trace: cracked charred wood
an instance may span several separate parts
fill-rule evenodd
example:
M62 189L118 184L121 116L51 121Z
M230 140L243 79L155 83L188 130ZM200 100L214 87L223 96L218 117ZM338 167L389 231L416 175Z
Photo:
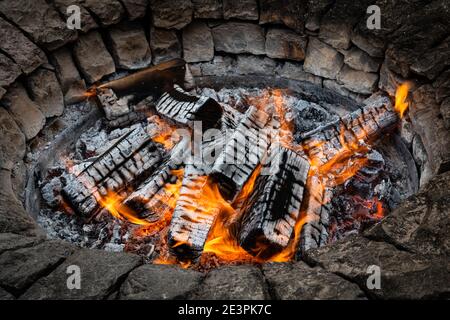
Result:
M261 161L266 152L270 142L267 134L262 130L269 121L269 116L264 112L254 107L250 107L236 128L219 156L214 164L211 174L213 178L219 182L222 195L228 200L233 200L240 191L257 166Z
M220 104L211 98L203 96L195 96L185 92L180 86L175 85L172 90L167 91L161 96L156 105L156 110L161 114L179 123L186 125L192 125L192 121L202 121L203 130L214 127L222 117L222 108Z
M302 135L302 146L313 165L319 167L333 162L354 153L360 146L373 141L383 134L394 128L398 121L398 115L393 109L389 98L385 97L380 97L369 104L332 123L316 129Z
M162 92L172 89L174 84L183 84L185 76L186 66L186 62L181 59L175 59L147 68L119 79L102 84L97 88L101 90L106 89L112 89L118 96L122 97L127 95L148 96L151 92L159 96Z
M255 256L266 259L279 252L286 247L293 236L296 222L299 218L303 195L309 169L309 161L295 152L277 144L272 146L269 153L262 166L261 173L256 180L253 192L244 203L242 215L238 227L240 231L238 237L240 245L247 251Z
M180 260L196 260L201 254L209 232L216 218L220 211L218 204L208 197L211 196L207 189L210 188L210 181L202 168L192 165L188 165L185 169L181 190L171 222L169 230L168 239L171 252L175 254Z
M135 187L144 180L151 174L162 158L161 152L142 127L137 127L124 135L110 148L101 155L77 175L71 174L64 174L62 178L64 185L62 192L63 196L72 206L77 212L86 217L90 216L97 210L99 205L98 201L103 197L107 196L109 192L117 193L122 191L131 186Z

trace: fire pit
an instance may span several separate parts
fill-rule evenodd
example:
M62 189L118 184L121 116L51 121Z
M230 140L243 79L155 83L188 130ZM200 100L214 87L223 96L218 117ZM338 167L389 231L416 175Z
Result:
M399 12L417 12L415 5L378 4L385 15L381 29L368 29L366 3L350 5L343 1L303 4L292 1L244 1L237 5L227 1L150 1L110 1L111 5L81 3L82 30L69 30L61 17L67 14L65 1L38 1L25 7L6 0L0 7L1 32L0 37L0 79L1 171L2 176L0 234L5 240L0 249L0 297L25 298L254 298L299 299L447 297L448 293L447 253L449 141L447 8L440 0L429 4L422 26L412 26ZM80 291L66 289L67 269L78 265L95 284ZM53 27L41 32L33 27L34 12L44 12ZM380 268L383 288L369 288L367 277ZM410 284L421 277L432 280L427 284Z

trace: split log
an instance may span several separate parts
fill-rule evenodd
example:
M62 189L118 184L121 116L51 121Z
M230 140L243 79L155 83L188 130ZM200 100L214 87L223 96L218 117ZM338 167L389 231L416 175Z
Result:
M219 182L221 191L224 197L228 200L233 200L240 191L265 154L269 144L269 137L262 130L269 121L269 116L263 111L259 110L252 106L247 111L243 119L236 128L226 144L223 151L218 157L212 169L211 175Z
M208 177L202 168L192 165L188 165L185 169L182 185L177 203L171 222L168 237L169 244L171 251L181 260L196 260L201 254L209 232L220 210L218 205L211 196L211 192L206 189L211 187Z
M269 258L286 247L293 236L295 225L299 217L306 182L309 169L309 162L295 152L277 144L272 146L263 166L261 172L255 183L254 190L244 203L242 215L239 224L239 233L238 237L240 245L247 251L253 255L265 259Z
M65 198L73 207L77 212L87 217L91 216L98 208L98 200L108 195L108 191L117 193L122 191L129 186L135 186L144 180L151 174L162 158L161 152L149 137L145 130L141 127L137 127L124 135L110 148L101 155L77 175L71 174L67 174L63 175L64 188L62 193Z
M191 126L193 121L202 121L203 128L206 129L214 127L222 117L222 108L218 102L211 98L203 96L195 96L185 92L180 86L175 85L173 89L163 94L160 98L156 105L156 110L161 114L179 123Z
M186 62L181 59L174 59L169 61L147 68L119 79L108 82L97 87L100 89L111 89L120 97L128 95L147 96L151 94L159 95L163 92L172 89L174 84L183 84L186 70Z

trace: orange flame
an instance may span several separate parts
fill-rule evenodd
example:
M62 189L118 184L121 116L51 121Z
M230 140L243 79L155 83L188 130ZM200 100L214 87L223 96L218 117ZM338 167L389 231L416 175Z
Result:
M395 109L399 114L400 118L403 118L404 113L405 113L409 106L409 103L407 102L408 92L409 94L410 84L408 83L403 83L396 89L395 100Z
M147 225L150 223L145 220L137 218L134 212L129 208L123 204L125 197L113 192L108 192L106 196L99 198L99 204L105 209L113 216L118 219L122 220L126 220L134 224L139 225Z

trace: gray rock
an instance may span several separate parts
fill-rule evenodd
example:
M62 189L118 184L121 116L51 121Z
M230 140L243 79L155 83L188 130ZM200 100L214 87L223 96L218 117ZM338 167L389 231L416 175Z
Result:
M39 108L46 118L47 117L62 116L64 109L64 98L57 78L54 72L44 68L39 68L28 77L28 86L33 100L39 107Z
M370 55L370 56L380 58L384 57L384 53L385 47L384 41L383 41L376 37L368 33L364 34L363 32L359 31L354 31L351 36L351 42L356 46Z
M152 51L153 59L154 64L158 64L165 61L172 59L181 57L181 45L175 31L166 30L152 27L150 31L150 46Z
M307 43L307 39L303 37L292 31L285 29L273 28L268 30L266 37L265 48L267 56L272 58L285 59L300 61L304 60Z
M327 22L325 19L325 23L320 26L319 39L324 42L337 49L342 49L347 50L350 46L350 41L352 26L346 23L341 23L337 24L333 22Z
M304 70L315 75L331 79L335 79L339 72L343 64L343 56L339 52L328 45L315 38L310 38L307 49L304 65Z
M200 286L189 298L195 300L203 300L207 299L216 300L262 300L268 298L268 294L265 287L263 276L260 270L254 266L248 265L241 265L239 266L229 266L221 267L210 272L208 274Z
M214 56L214 44L213 39L210 28L203 22L194 22L183 29L183 56L185 61L189 63L207 61L211 61Z
M393 72L387 67L386 63L383 63L380 70L380 77L378 87L383 90L387 92L390 96L395 96L396 88L402 83L406 81L401 77Z
M12 167L11 163L7 164L2 164L3 167L0 171L0 228L1 232L21 234L31 236L41 235L41 232L37 228L37 226L32 218L25 210L21 203L16 197L13 191L11 181L11 169L3 168L7 166Z
M270 75L274 74L276 69L277 65L275 61L269 58L265 57L260 57L249 55L239 55L237 58L237 63L235 71L237 74L246 75Z
M14 296L9 293L1 288L0 289L0 300L13 300L15 299Z
M9 162L11 164L15 163L20 160L25 156L26 146L25 141L25 137L23 133L17 124L9 113L4 108L0 106L0 166L1 168Z
M107 251L88 249L81 249L71 256L62 264L47 276L40 279L28 289L21 299L32 300L38 299L42 300L55 299L85 299L94 300L106 298L116 290L121 280L125 278L127 274L141 264L141 257L125 253L105 252ZM67 288L67 268L72 265L76 265L80 268L81 278L81 290L71 290Z
M139 24L131 23L123 23L112 27L109 31L111 42L112 53L118 67L124 69L132 70L144 68L151 64L152 58L150 48L143 29Z
M103 76L111 74L116 71L113 59L107 50L99 33L95 31L92 31L84 35L80 36L74 47L74 54L82 73L88 82L92 83L100 80Z
M361 50L355 47L354 47L349 50L344 52L344 63L356 70L367 72L378 72L379 66L380 66L380 62L373 59L368 54Z
M193 9L193 3L189 0L175 0L171 1L159 0L150 0L150 6L152 11L153 23L155 27L170 29L182 29L192 21Z
M330 272L335 273L357 284L371 297L386 299L417 299L445 297L450 291L450 276L448 259L442 258L431 259L415 254L400 250L385 242L371 241L359 236L351 236L334 244L307 252L305 258L309 263L318 265ZM377 265L380 269L380 289L368 289L367 283L372 272L367 268Z
M122 2L126 10L129 19L132 20L145 17L147 9L148 1L146 0L123 0L120 2Z
M10 87L8 93L4 97L4 103L7 109L17 123L24 134L27 140L29 140L35 137L45 125L45 117L40 110L38 105L29 98L25 89L21 84L17 83Z
M0 87L6 87L10 85L12 83L20 76L21 72L21 70L19 66L13 61L6 56L0 53ZM3 95L0 94L0 99Z
M425 147L428 156L428 160L432 174L437 174L447 171L450 165L450 141L448 138L450 135L450 130L446 128L444 121L440 112L440 105L436 103L434 88L430 85L423 85L414 91L412 97L412 101L408 112L412 122L414 129L420 136Z
M442 41L440 45L429 49L422 55L411 65L410 69L419 75L423 75L432 80L438 76L446 67L450 65L450 37L448 37Z
M202 278L202 274L192 270L185 270L178 266L166 265L144 265L134 270L130 273L120 289L119 299L126 299L153 300L169 300L186 298L188 294L198 287Z
M85 33L89 31L98 27L98 26L94 19L89 12L83 5L83 0L53 0L54 5L61 15L65 17L66 21L73 13L68 13L67 8L72 5L78 5L80 12L81 31Z
M124 16L125 12L124 8L119 0L104 0L100 1L96 0L84 0L83 5L95 14L98 18L103 26L108 26L116 24L121 21Z
M41 65L47 62L46 54L26 37L23 33L1 18L0 19L0 36L0 49L15 61L24 73L29 74Z
M1 268L0 277L0 285L17 295L20 294L37 280L44 275L70 255L74 251L74 247L59 241L46 241L33 247L19 249L12 251L7 251L0 255L0 264Z
M412 142L415 135L414 131L413 130L412 125L410 121L404 117L404 118L401 119L400 130L400 135L403 141L408 147L409 149L412 145Z
M223 15L226 20L233 18L244 20L258 20L259 16L258 8L258 4L256 0L243 0L239 1L227 0L223 0Z
M77 34L76 31L68 29L65 22L61 19L57 11L49 4L44 0L26 1L28 0L7 0L0 2L0 10L6 18L13 22L31 37L36 44L44 46L49 50L53 50L63 45L76 39Z
M443 118L445 126L448 129L450 129L450 97L444 99L441 104L440 109L441 114Z
M448 70L444 72L433 82L433 88L434 86L436 92L435 97L437 102L440 103L447 97L450 97L450 70Z
M263 273L273 294L275 294L275 299L286 300L352 300L364 298L364 294L357 285L346 280L332 273L330 273L319 268L312 268L308 266L303 262L297 262L295 263L268 263L263 265Z
M371 94L375 89L377 84L378 78L378 74L374 73L371 73L355 70L345 65L341 70L337 76L337 81L343 85L344 87L353 92L365 94Z
M450 171L435 177L415 195L404 201L399 208L390 213L383 221L365 232L365 236L378 241L385 241L412 252L428 256L450 256L450 239L448 232L450 225L450 210L448 207L448 201L450 197Z
M423 168L425 164L427 161L427 154L425 148L421 139L419 135L415 135L412 142L412 153L415 163L420 167L418 168Z
M299 33L302 33L304 29L304 25L308 3L304 1L292 0L285 0L281 6L279 0L259 0L260 16L259 24L283 24Z
M334 80L324 79L323 82L323 87L335 92L343 96L348 97L351 95L351 92L343 86Z
M44 238L40 237L29 237L11 233L0 233L0 254L1 254L7 251L11 251L34 246L44 241Z
M194 18L207 19L221 19L223 16L222 0L192 0L192 1L194 8Z
M80 102L86 99L85 95L86 91L86 87L85 82L81 77L77 68L76 67L71 54L68 48L62 48L53 52L53 64L56 70L56 74L58 78L62 88L64 96L64 100L66 104L71 104L75 103Z
M291 79L313 83L320 86L322 85L322 78L314 75L310 73L304 71L303 66L302 64L298 63L286 62L280 70L278 70L278 74L282 77L286 78Z
M259 26L254 24L241 22L227 22L212 29L213 38L216 51L219 51L236 54L245 53L249 53L257 55L261 55L265 53L265 39L263 29Z
M23 160L18 160L14 165L11 171L11 183L13 192L16 197L21 203L25 203L25 192L27 180L27 176L28 174L26 165Z
M233 58L226 56L225 57L221 56L215 56L213 61L205 63L198 64L200 67L201 75L205 76L220 75L232 73L236 70L236 62Z

